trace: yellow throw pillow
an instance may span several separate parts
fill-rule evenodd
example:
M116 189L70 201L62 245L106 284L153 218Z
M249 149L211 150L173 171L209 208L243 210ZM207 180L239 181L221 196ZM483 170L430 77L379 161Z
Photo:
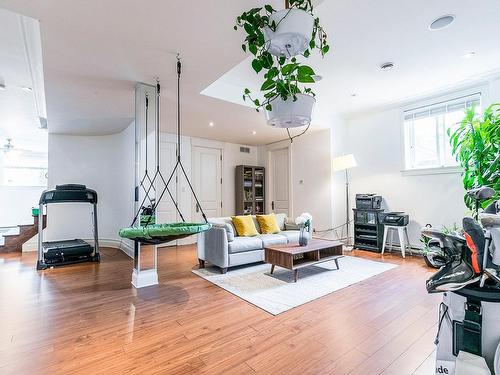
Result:
M249 237L259 235L251 215L245 215L243 216L232 216L232 220L237 232L238 236Z
M256 218L259 225L261 229L261 233L264 234L275 234L280 232L280 230L276 217L274 213L266 215L257 215Z

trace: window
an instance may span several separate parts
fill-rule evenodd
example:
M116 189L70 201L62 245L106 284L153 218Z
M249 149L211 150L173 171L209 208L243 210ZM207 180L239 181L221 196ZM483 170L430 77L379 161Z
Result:
M439 168L454 167L458 167L458 163L452 153L448 133L449 128L452 132L460 123L464 117L464 112L466 108L475 107L477 113L480 111L480 93L476 94L465 96L451 100L409 110L404 112L404 140L405 162L405 170L413 170Z
M47 153L38 151L11 149L13 150L3 151L3 155L0 155L0 164L3 164L3 168L0 169L0 185L11 186L47 186Z

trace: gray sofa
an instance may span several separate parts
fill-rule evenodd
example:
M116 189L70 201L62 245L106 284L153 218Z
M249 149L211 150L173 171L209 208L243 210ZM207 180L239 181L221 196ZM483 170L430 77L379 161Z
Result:
M227 269L231 267L264 261L264 247L272 245L294 243L298 243L299 237L299 229L292 219L287 218L285 214L276 214L277 220L281 231L276 234L262 234L252 237L238 237L230 217L213 218L207 219L213 226L210 230L199 234L197 244L198 256L200 267L203 268L206 262L219 267L222 273L226 273ZM260 233L260 228L257 221L253 215L254 222L258 232Z

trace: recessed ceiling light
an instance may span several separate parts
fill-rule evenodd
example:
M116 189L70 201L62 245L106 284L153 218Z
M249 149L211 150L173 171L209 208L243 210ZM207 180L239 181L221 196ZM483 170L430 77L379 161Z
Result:
M391 62L388 62L384 63L379 66L380 70L384 71L388 71L393 69L395 66L395 64Z
M455 19L455 16L450 14L451 15L447 15L441 16L436 19L430 23L429 28L429 29L433 31L437 30L441 30L447 27L453 23Z
M22 89L22 90L27 92L31 92L33 91L31 87L26 86L24 86L20 88Z
M214 127L214 123L213 122L209 122L209 125L210 127Z
M476 52L472 51L471 51L467 53L462 56L464 58L468 59L472 58L476 56Z
M254 129L252 132L252 135L256 135L257 133Z

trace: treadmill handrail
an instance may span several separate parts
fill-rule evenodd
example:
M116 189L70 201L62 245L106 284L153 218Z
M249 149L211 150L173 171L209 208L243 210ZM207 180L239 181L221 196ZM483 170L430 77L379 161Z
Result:
M96 191L91 189L85 188L86 189L79 190L69 189L65 190L61 189L53 189L45 190L41 195L39 202L39 204L45 204L43 205L58 203L71 203L76 202L96 204L98 200Z

